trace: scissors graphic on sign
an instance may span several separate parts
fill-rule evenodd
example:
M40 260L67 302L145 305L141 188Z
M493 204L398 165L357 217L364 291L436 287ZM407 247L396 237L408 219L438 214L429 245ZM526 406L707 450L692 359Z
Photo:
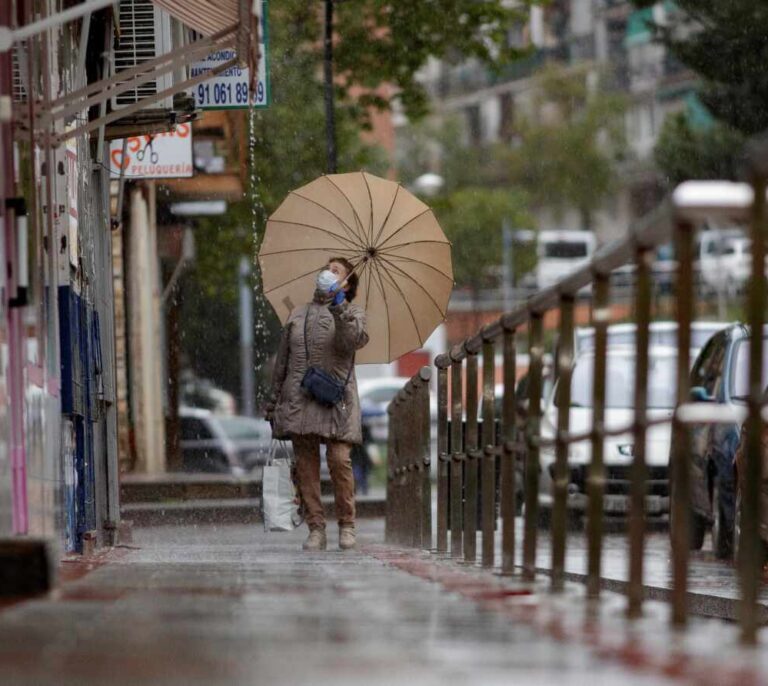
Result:
M156 164L159 160L159 154L154 150L153 145L153 136L147 136L147 142L144 147L136 153L136 157L140 162L144 160L147 151L149 151L149 159L152 164Z

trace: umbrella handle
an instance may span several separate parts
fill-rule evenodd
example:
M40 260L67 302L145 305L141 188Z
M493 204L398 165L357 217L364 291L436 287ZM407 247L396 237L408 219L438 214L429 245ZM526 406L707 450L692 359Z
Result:
M361 265L365 264L365 260L360 260L355 264L353 265L352 269L349 273L345 279L339 286L339 290L343 289L348 285L348 281L352 274L356 272Z

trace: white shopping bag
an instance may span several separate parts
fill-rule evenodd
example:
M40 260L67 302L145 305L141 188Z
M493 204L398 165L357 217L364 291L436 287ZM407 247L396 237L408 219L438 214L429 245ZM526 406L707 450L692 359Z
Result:
M265 531L290 531L301 525L303 519L299 511L299 502L292 476L292 464L290 458L275 458L276 449L273 445L269 463L263 467L261 510Z

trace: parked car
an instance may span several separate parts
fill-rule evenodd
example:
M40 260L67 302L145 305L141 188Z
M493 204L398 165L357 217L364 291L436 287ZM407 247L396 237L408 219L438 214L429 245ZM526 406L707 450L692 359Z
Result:
M540 231L537 235L537 263L535 271L536 286L539 290L552 286L567 275L589 262L596 248L596 236L590 231L568 230L554 231Z
M615 346L608 349L605 425L609 431L631 426L634 419L635 349L628 346ZM634 434L606 437L604 445L604 462L606 470L604 511L607 516L624 517L629 508L630 466L634 457ZM646 498L646 511L649 518L663 518L669 513L669 476L668 463L671 435L671 423L664 423L651 426L647 431L646 460L648 467L648 494ZM648 414L650 419L671 418L675 407L677 350L665 347L654 347L649 351ZM585 433L592 429L594 351L583 351L576 359L571 382L570 432ZM568 459L569 467L568 507L575 514L583 513L588 505L587 479L591 455L591 441L571 443ZM540 505L545 512L552 507L555 458L555 447L547 446L541 449ZM548 441L555 438L561 396L558 381L553 390L542 419L542 438Z
M741 229L712 229L712 230L700 232L698 236L696 257L702 285L711 291L723 292L732 297L742 290L751 271L750 241Z
M678 265L672 244L667 244L658 247L655 254L655 258L651 266L652 279L655 292L661 295L672 293L677 275ZM610 281L612 288L620 290L633 288L636 282L636 273L637 269L635 263L629 263L612 270Z
M696 321L691 323L691 343L690 356L693 361L705 343L716 333L726 328L730 324L714 321ZM649 335L650 346L677 347L677 322L671 321L655 321L650 324ZM621 323L608 326L608 346L625 345L631 346L635 344L636 336L636 323ZM595 342L595 332L593 327L576 328L575 339L575 354L588 350L594 350Z
M387 408L396 395L406 384L410 380L406 377L386 377L382 378L362 380L358 382L358 392L363 420L370 429L372 440L377 443L386 443L388 436L388 419ZM437 408L437 402L434 394L430 393L430 415L433 426L436 426Z
M180 412L181 430L181 445L183 468L184 472L229 473L235 475L243 475L251 471L254 467L263 465L268 460L272 443L272 435L270 423L264 419L244 416L215 414L207 410L191 408L182 408Z
M718 558L732 557L733 548L736 487L734 457L739 443L741 420L728 423L691 425L691 548L697 550L703 547L707 531L711 529L713 550ZM749 328L741 324L733 324L714 336L701 351L692 368L690 379L692 401L713 403L738 409L745 415L748 390ZM765 385L768 368L768 346L766 346L763 361L763 384ZM768 326L762 335L768 341Z

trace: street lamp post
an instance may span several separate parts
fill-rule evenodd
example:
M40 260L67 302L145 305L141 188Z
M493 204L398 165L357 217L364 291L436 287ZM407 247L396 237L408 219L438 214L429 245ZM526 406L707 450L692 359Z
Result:
M324 39L324 94L326 121L327 173L334 175L337 171L337 158L335 113L333 71L333 26L334 0L324 0L325 4Z
M248 416L254 416L254 393L255 389L253 343L253 296L251 288L251 266L248 258L244 256L240 260L239 273L239 299L240 323L241 373L241 414Z

